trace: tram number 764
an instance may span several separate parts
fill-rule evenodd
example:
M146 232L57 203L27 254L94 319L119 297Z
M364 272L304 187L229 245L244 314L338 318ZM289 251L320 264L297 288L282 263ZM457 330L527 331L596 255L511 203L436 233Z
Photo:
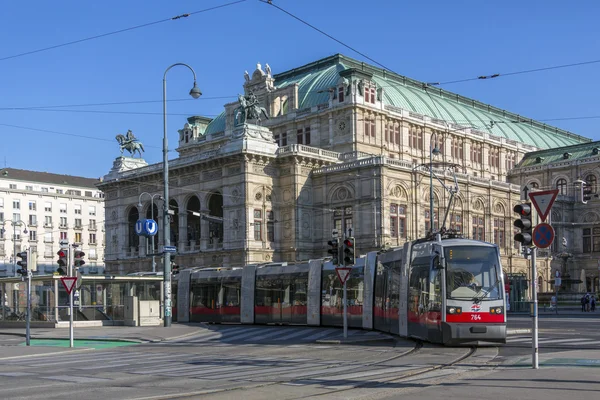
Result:
M471 314L471 320L473 320L477 321L482 319L482 316L478 314Z

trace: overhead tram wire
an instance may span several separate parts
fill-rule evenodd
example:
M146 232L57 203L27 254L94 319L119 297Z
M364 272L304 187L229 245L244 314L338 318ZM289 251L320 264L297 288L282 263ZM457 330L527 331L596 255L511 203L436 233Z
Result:
M239 0L236 1L204 9L191 12L160 20L139 25L110 32L89 37L68 42L39 49L12 55L0 58L0 61L3 61L50 50L88 41L122 33L150 26L170 21L178 20L184 18L186 18L193 15L210 11L241 3L248 0Z

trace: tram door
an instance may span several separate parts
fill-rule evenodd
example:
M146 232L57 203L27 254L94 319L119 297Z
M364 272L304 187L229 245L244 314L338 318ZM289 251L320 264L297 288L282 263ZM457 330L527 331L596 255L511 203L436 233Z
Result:
M281 267L266 267L258 270L256 278L255 305L255 323L264 323L307 324L307 319L306 309L307 303L307 299L308 271L303 272L293 271L286 271Z
M375 283L374 294L375 298L374 305L374 329L399 334L399 302L400 280L400 261L389 261L391 262L378 263L375 278Z

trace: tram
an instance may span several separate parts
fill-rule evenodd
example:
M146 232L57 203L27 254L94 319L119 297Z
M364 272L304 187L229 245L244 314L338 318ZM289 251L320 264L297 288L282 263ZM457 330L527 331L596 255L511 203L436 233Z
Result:
M408 242L402 247L367 254L357 259L347 282L347 310L349 327L383 331L405 337L449 345L482 343L487 342L506 343L506 316L503 276L497 245L438 233L435 237ZM189 268L181 271L173 280L173 290L176 295L176 317L178 321L255 324L291 324L317 326L343 326L343 287L339 281L333 263L325 258L296 264L278 263L245 266L241 268Z

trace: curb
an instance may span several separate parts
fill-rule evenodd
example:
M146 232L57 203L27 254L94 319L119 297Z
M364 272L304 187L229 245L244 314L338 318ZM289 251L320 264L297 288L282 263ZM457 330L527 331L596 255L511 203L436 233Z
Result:
M507 330L507 335L526 334L528 334L532 332L532 329L528 328L523 328L521 329L513 329Z
M373 338L368 338L354 339L350 338L330 339L323 339L317 340L313 343L324 344L357 344L366 343L389 342L395 342L396 339L392 337L375 337Z

